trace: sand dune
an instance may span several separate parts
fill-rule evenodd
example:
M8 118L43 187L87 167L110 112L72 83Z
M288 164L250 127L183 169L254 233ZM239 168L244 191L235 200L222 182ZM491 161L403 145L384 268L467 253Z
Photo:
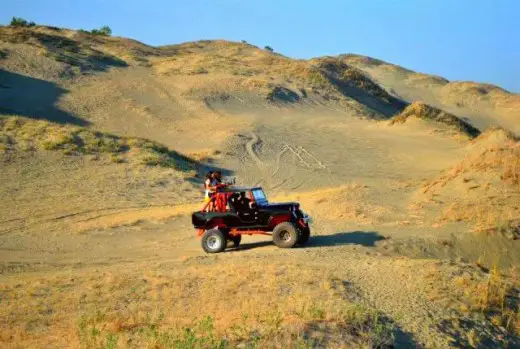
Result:
M37 26L33 28L0 27L0 297L2 301L0 343L8 347L174 347L267 347L388 348L517 347L519 342L518 284L520 208L519 96L490 85L448 80L415 72L376 59L353 55L297 60L247 44L218 40L154 47L126 38L97 36L71 30ZM241 247L216 256L203 254L191 224L190 213L202 206L202 175L215 167L244 185L262 185L271 201L297 200L314 219L309 247L283 251L274 247L268 238L245 237Z

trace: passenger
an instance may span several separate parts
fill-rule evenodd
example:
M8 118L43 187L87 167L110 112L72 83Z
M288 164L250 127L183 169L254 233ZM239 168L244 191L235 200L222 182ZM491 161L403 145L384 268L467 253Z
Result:
M213 177L216 183L218 184L222 184L222 175L221 171L214 171L213 173L214 177Z
M206 175L204 184L205 194L205 202L207 203L211 201L212 196L215 194L216 190L216 182L214 178L214 173L215 172L211 171ZM211 211L213 208L213 206L210 202L209 209Z

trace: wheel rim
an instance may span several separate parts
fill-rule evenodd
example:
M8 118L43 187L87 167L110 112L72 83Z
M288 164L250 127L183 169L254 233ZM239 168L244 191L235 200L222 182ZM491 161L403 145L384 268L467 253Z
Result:
M207 238L206 244L210 250L215 250L221 247L221 241L215 236L211 236Z
M287 231L282 231L280 234L280 239L283 241L287 242L291 240L291 234Z

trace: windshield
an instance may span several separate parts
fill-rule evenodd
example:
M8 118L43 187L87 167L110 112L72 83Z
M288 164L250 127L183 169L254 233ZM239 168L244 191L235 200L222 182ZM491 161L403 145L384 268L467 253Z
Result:
M261 189L253 189L252 192L255 202L260 203L258 204L267 203L267 199L263 190Z

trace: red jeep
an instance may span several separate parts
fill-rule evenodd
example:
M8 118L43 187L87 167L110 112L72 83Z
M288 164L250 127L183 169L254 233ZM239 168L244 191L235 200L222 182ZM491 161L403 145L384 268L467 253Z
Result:
M219 186L210 201L202 210L192 214L192 222L198 232L203 250L208 253L216 253L224 251L229 240L236 248L240 244L242 235L252 235L257 234L272 235L274 243L280 248L291 248L297 245L305 245L310 237L309 217L299 207L299 203L292 202L288 203L269 203L264 192L261 187L243 187Z

